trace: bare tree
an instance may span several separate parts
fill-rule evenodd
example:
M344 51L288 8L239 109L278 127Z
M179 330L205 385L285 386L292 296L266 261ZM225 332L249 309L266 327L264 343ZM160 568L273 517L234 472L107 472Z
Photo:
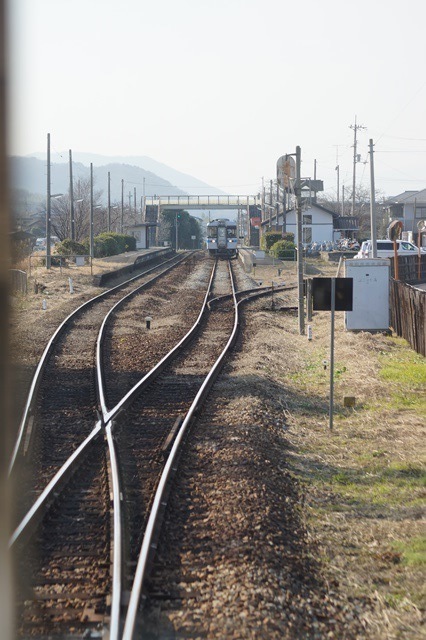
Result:
M76 241L80 242L89 235L90 215L90 178L85 179L79 179L74 186L74 208L75 236ZM51 209L51 222L53 233L61 240L71 237L70 202L70 198L69 193L58 199L53 199ZM94 191L93 198L93 204L96 208L94 212L94 226L97 233L106 227L98 209L102 191Z
M356 191L355 208L354 215L358 222L359 230L357 235L359 238L370 237L370 192L368 188L363 186L358 186ZM385 211L382 203L385 201L383 192L377 189L375 193L376 209L376 216L379 233L383 236L384 230L386 226ZM342 214L341 205L337 208L337 202L329 196L323 195L318 199L318 203L339 214ZM352 205L352 197L350 193L345 201L345 207L343 215L348 216L352 215L351 209Z

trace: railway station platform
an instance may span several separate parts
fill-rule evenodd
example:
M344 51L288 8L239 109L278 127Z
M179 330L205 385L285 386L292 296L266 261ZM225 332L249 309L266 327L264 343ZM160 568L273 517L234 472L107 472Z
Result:
M104 258L99 258L93 259L97 266L105 265L105 270L101 269L101 272L94 275L93 280L94 284L98 286L103 286L111 280L116 277L130 273L136 270L139 266L147 264L161 257L170 256L174 253L174 249L167 247L152 247L148 249L142 249L112 256L108 256Z

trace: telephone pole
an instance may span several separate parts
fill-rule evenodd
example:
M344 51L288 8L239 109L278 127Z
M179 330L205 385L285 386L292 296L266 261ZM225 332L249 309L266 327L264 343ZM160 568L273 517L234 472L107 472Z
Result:
M296 208L297 230L297 260L298 282L298 309L299 331L300 335L303 335L305 330L304 309L303 280L303 255L302 232L302 215L301 192L301 150L300 146L296 146L296 178L294 190L296 197Z
M374 148L373 139L370 139L369 142L370 164L370 209L371 231L372 257L377 259L377 238L376 217L375 194L374 160Z
M50 151L50 132L47 135L47 187L46 210L46 269L51 269L51 174Z
M337 173L337 212L339 212L340 206L340 186L339 182L340 182L339 178L340 168L338 164L335 169Z
M353 178L352 201L352 210L351 214L353 217L355 210L355 200L356 178L356 164L359 160L358 161L357 148L357 131L361 129L366 129L366 127L357 124L356 119L356 115L354 125L350 125L349 129L350 128L354 130L354 142L353 149L354 147L353 160Z
M124 221L124 179L122 179L121 182L121 216L120 227L120 231L121 235L123 233Z
M69 188L70 192L70 224L71 240L75 241L75 221L74 206L73 187L73 183L72 160L72 150L69 150L69 174L70 184Z
M110 232L111 230L111 179L110 172L108 172L108 212L107 227L107 231Z

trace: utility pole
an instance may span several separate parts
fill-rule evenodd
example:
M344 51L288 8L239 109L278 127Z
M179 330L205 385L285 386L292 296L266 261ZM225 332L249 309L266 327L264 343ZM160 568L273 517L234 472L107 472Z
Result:
M90 253L91 273L92 271L93 260L94 254L94 217L93 194L93 163L90 163Z
M283 235L286 231L286 188L284 183L282 187L283 195L283 212L282 229L282 233Z
M335 169L337 173L337 212L339 211L340 197L340 192L339 194L340 189L339 182L339 177L340 169L338 164Z
M279 221L279 183L277 179L276 184L276 229Z
M346 186L342 185L342 215L344 215L345 195L345 187Z
M108 172L108 214L107 227L107 231L110 232L111 230L111 179L110 172Z
M377 258L377 235L375 201L375 190L374 167L374 160L373 141L371 138L369 141L370 165L370 208L371 232L372 254L372 258Z
M142 217L142 221L145 222L146 220L146 202L145 183L145 176L143 179L143 198Z
M71 240L75 241L75 221L74 208L73 185L72 160L72 150L69 150L69 165L70 187L69 186L70 194L70 226Z
M47 190L46 213L46 269L51 269L51 178L50 155L50 132L47 135Z
M271 228L272 224L272 219L273 199L273 182L274 181L270 180L270 191L269 206L269 225Z
M297 229L297 260L298 282L298 308L299 330L300 335L304 334L305 325L304 318L304 306L303 283L303 256L302 233L302 217L301 194L301 150L300 146L296 146L296 181L295 185L296 205Z
M124 179L122 179L121 182L121 218L120 233L123 233L124 223Z
M136 219L137 210L136 197L136 187L134 187L134 207L135 221Z
M353 175L352 206L352 217L355 212L355 202L356 196L355 198L356 182L356 165L358 161L357 152L357 131L361 129L365 129L366 127L357 124L355 115L355 121L354 125L350 125L350 128L354 130L354 142L353 149L354 147L353 162Z

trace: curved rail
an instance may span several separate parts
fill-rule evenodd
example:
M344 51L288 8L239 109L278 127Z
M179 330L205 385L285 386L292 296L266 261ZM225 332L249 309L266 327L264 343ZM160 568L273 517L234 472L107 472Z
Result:
M216 361L200 388L177 434L166 463L157 488L144 536L132 588L123 634L123 640L132 640L134 632L138 608L143 584L152 547L153 536L158 520L168 481L175 464L181 443L195 413L205 398L219 372L221 366L228 351L236 339L239 321L238 316L238 308L231 268L228 263L230 272L233 294L235 316L233 330L224 349Z
M116 303L109 311L106 315L103 321L99 331L96 347L96 368L97 386L98 398L103 421L107 423L111 418L112 411L109 412L106 404L105 391L102 362L102 346L105 336L105 330L108 322L113 313L127 300L138 293L140 290L153 283L170 270L177 265L173 265L168 269L158 274L129 293ZM175 264L179 264L189 256L185 255Z
M175 356L176 352L182 348L192 337L198 327L205 312L208 303L208 299L216 270L217 262L215 262L211 274L205 297L198 317L194 324L187 333L175 346L171 351L167 354L131 389L127 393L110 411L106 410L103 416L105 424L114 419L130 404L134 396L138 393L153 380L170 361Z
M110 632L109 636L110 640L117 640L120 626L120 613L122 586L122 560L123 556L121 528L121 495L117 460L112 433L112 426L110 423L106 428L106 434L109 452L110 462L112 489L113 521L113 549L112 584L110 624Z
M123 556L121 528L122 524L121 511L121 498L120 479L115 451L113 435L113 421L122 410L129 405L134 396L159 373L175 354L192 336L198 327L207 306L208 297L210 292L216 268L216 262L211 273L206 293L200 313L194 325L176 346L132 388L112 410L108 411L106 406L101 369L102 364L101 349L105 326L107 319L117 305L112 308L104 320L98 338L96 359L97 357L98 387L102 411L102 418L105 424L111 463L111 471L113 494L114 516L113 523L113 539L112 596L110 634L111 640L115 640L118 636L121 618L120 613L122 586L122 570L121 565Z
M19 452L30 415L33 413L36 394L49 357L57 340L70 322L74 318L83 310L103 298L111 294L156 269L162 265L157 265L149 269L112 288L107 290L96 296L88 300L78 307L70 314L65 319L57 328L47 344L40 359L33 377L21 420L17 438L13 451L9 468L9 477L12 472ZM165 261L163 265L175 259L175 256L169 260Z

